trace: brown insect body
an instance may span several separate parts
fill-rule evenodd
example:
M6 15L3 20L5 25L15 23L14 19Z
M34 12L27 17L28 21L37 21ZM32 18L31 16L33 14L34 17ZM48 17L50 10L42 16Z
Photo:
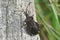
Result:
M28 7L27 5L26 11L24 13L26 17L25 21L26 23L26 28L25 29L26 33L30 35L31 36L37 35L39 30L39 24L33 20L33 16L29 16L28 13L27 9ZM31 3L27 4L30 5L30 4Z

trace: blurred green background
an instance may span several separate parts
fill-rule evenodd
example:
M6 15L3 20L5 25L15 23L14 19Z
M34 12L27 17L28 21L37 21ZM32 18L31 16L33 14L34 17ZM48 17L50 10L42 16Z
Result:
M36 13L37 17L36 17L38 21L39 24L40 22L40 29L39 33L41 40L60 40L60 0L34 0L35 4Z

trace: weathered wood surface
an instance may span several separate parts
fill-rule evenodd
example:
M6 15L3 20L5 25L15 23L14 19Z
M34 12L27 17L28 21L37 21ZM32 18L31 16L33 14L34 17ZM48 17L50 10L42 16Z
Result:
M29 2L31 2L31 4L28 9L29 9L30 13L29 16L30 14L30 16L34 14L34 19L36 22L36 18L34 4L34 0L0 0L0 40L40 40L39 35L37 35L32 37L26 34L26 33L22 27L23 24L22 24L25 18L24 14L23 16L22 8L24 9L24 11L26 7ZM22 5L22 7L20 6Z

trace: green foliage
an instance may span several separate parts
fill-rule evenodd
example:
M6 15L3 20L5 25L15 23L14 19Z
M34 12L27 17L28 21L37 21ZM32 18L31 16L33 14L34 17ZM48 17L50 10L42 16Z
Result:
M41 26L40 31L40 33L39 33L42 39L42 40L60 40L60 14L57 2L53 2L52 0L35 0L35 5L37 17L38 22L42 24L44 26ZM44 35L41 34L42 32L45 33L46 32L48 34L43 34ZM46 39L43 39L44 37ZM45 32L44 32L44 31L45 31ZM42 37L43 37L43 38L42 38Z

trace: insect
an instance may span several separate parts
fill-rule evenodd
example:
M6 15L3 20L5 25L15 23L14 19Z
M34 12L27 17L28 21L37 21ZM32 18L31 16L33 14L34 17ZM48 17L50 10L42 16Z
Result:
M28 14L27 7L26 10L24 13L26 17L25 21L26 25L25 29L26 33L30 35L31 36L37 35L40 27L38 23L33 20L33 16L29 16ZM31 3L27 4L30 5L30 4Z

